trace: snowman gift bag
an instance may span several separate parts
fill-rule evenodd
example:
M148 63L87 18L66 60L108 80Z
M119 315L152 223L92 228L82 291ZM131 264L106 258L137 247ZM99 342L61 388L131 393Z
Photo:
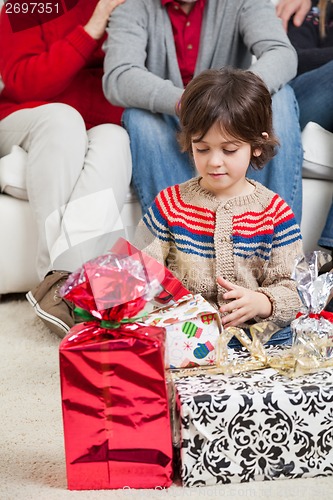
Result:
M205 300L199 293L195 295L187 295L170 307L161 308L149 314L145 321L145 325L157 326L166 328L166 368L187 368L206 365L216 365L218 360L219 352L219 342L222 328L219 315L216 309Z

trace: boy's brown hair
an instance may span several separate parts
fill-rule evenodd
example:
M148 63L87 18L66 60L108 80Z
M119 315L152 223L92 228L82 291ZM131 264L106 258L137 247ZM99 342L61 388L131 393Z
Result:
M221 130L234 138L250 144L252 149L251 164L254 168L261 169L276 153L276 148L279 144L278 140L274 133L272 123L272 99L269 91L260 77L249 71L227 67L204 71L194 78L187 86L180 101L178 112L181 128L178 138L182 151L192 154L192 141L199 142L213 125L217 123L221 126ZM260 148L261 156L253 156L254 150Z

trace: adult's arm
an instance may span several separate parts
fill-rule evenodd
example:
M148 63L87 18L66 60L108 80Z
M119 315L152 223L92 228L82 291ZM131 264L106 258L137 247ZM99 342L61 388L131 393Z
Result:
M83 26L78 26L73 29L61 39L48 46L43 30L44 26L48 29L47 23L25 30L13 32L13 31L4 7L1 12L0 25L0 72L5 85L7 95L18 102L24 102L32 100L45 101L53 98L65 90L78 72L83 68L98 45L98 41L94 40L84 29Z
M147 60L151 61L153 50L156 54L157 48L150 45L149 34L152 39L164 40L164 30L168 30L167 37L173 45L173 39L171 25L167 17L167 13L156 1L154 7L157 13L158 23L154 26L154 14L148 11L150 2L143 0L126 0L125 4L118 7L111 17L108 28L108 37L105 43L105 50L103 88L105 96L112 104L124 107L136 107L156 112L171 114L175 114L175 106L183 92L183 86L177 63L176 54L174 60L169 63L178 73L178 86L169 79L165 79L165 75L159 75L147 69Z
M57 19L40 24L39 13L29 14L29 22L34 21L35 27L12 31L15 26L15 14L11 14L12 27L5 6L1 9L0 28L0 71L5 85L6 95L19 102L24 102L33 100L44 101L54 98L67 89L70 84L81 70L86 67L94 54L94 65L98 60L101 66L103 54L100 48L108 20L114 9L126 0L89 0L82 0L73 12L66 12Z
M254 61L249 69L258 75L263 79L272 95L276 92L293 78L295 77L297 70L297 54L281 24L280 20L276 16L274 7L270 0L265 2L256 0L244 0L240 24L240 30L245 44L255 56Z

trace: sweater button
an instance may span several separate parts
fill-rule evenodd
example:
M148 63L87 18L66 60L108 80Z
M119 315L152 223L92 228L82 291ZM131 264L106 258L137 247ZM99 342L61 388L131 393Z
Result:
M227 202L224 206L225 209L228 210L231 208L232 204L229 202Z

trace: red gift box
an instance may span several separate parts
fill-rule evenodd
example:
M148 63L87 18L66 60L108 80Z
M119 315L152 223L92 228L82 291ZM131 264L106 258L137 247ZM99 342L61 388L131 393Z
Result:
M60 344L60 367L64 431L68 488L72 490L123 488L145 488L168 487L172 482L172 443L164 365L164 351L165 329L134 324L126 324L115 330L101 328L100 323L91 321L75 325Z
M68 278L60 291L61 295L75 304L77 314L87 321L75 325L60 344L60 371L68 489L146 488L167 487L172 483L172 442L164 364L165 328L138 324L141 309L150 301L159 304L170 304L189 293L170 271L154 259L140 251L124 239L120 239L109 252L86 263Z

